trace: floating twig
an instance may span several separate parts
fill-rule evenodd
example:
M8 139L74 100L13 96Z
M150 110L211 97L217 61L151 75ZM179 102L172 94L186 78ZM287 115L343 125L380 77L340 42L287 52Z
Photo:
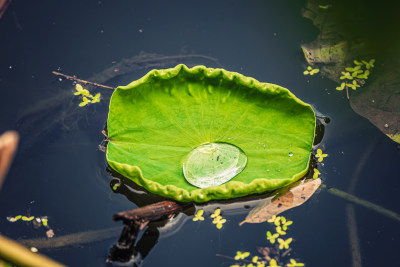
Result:
M51 72L55 75L61 76L67 79L75 81L86 84L94 85L95 86L104 88L108 89L115 90L115 88L105 85L88 81L80 79L76 77L64 74L59 72L53 71Z

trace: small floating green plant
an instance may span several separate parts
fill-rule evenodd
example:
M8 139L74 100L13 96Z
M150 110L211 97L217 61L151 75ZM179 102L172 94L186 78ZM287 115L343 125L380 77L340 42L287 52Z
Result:
M311 75L311 76L319 72L321 70L317 69L313 69L310 65L309 67L308 65L307 70L306 70L302 73L305 75Z
M264 259L257 256L253 256L251 262L247 259L251 254L248 252L237 251L233 259L237 262L229 267L282 267L277 263L282 261L284 257L290 249L290 245L294 239L291 237L284 239L279 236L286 235L284 231L288 230L288 226L292 225L293 221L287 219L283 216L278 216L274 215L267 221L274 225L277 232L273 234L269 231L266 232L267 240L276 248L269 248L268 256ZM288 263L281 266L292 267L296 267L305 266L305 263L298 262L294 259L290 258Z
M324 154L321 149L318 149L316 154L315 155L316 158L318 158L318 161L321 162L322 162L324 158L328 156L328 154Z
M195 217L191 220L196 221L204 221L204 216L203 218L204 210L199 210L195 215Z
M348 87L354 90L355 90L362 85L365 84L365 80L367 80L370 74L370 69L374 67L375 61L375 59L372 59L368 61L363 60L359 61L355 60L353 61L354 65L354 66L345 68L345 71L342 71L342 76L340 76L340 80L345 80L339 85L341 86L336 87L336 90L342 91L342 90L346 89L347 98L349 99Z
M99 93L93 96L94 95L90 94L89 90L83 88L81 84L76 84L75 88L76 90L77 91L73 94L76 95L80 95L82 98L82 102L78 105L81 107L85 106L90 103L96 103L100 102L100 100L101 94Z
M221 216L221 212L220 208L217 208L214 212L214 213L210 215L210 219L211 217L213 219L212 223L215 224L217 229L221 229L223 226L223 224L227 222L227 220ZM200 209L202 210L198 210L192 220L195 221L203 221L205 220L204 216L203 218L204 210Z

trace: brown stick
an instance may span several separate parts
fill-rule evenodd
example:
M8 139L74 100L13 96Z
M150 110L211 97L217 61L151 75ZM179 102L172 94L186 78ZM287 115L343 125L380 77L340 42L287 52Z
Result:
M348 101L349 99L349 95L347 83L346 81L346 87L345 85L347 97Z
M67 235L55 237L50 239L43 238L33 239L23 239L17 240L22 244L29 247L35 247L39 249L44 248L48 249L51 248L58 248L71 246L75 245L79 245L102 241L113 238L118 237L121 231L121 226L109 228L105 229L83 232L75 233Z
M115 221L123 220L125 224L129 223L131 221L145 222L146 221L155 221L176 214L182 210L182 206L175 202L171 201L164 201L149 205L139 208L127 211L125 211L114 214L113 219Z
M108 89L115 90L115 88L108 86L92 82L87 81L85 80L79 79L75 77L71 76L61 73L54 71L51 72L56 75L61 76L67 79L76 81L81 83L94 85L95 86L104 88Z

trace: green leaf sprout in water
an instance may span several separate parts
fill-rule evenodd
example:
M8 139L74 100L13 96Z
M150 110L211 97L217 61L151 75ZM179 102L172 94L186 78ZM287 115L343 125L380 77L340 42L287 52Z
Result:
M226 219L222 218L222 216L217 216L213 221L212 223L217 225L215 226L219 229L221 229L222 228L224 223L226 223Z
M273 215L269 220L268 218L268 222L273 223L278 226L279 224L280 226L280 216Z
M31 221L36 217L32 216L28 217L26 216L22 216L21 220L22 219L24 221Z
M204 214L204 210L199 210L195 215L195 217L191 220L196 221L203 221L204 219L204 217L202 215Z
M221 211L220 208L217 208L214 212L214 213L209 216L214 219L212 223L215 224L218 229L221 229L224 223L226 223L226 219L222 218L221 214L220 216Z
M313 75L319 72L319 69L314 69L310 66L308 66L306 71L303 72L304 75Z
M354 90L356 90L357 87L361 87L360 86L355 79L354 81L353 79L353 83L352 84L348 84L346 85Z
M314 168L313 180L314 179L315 179L319 178L320 172L319 173L318 169Z
M274 244L276 240L277 237L278 239L279 235L278 233L273 234L269 231L267 231L266 236L267 234L267 239L269 240L271 244Z
M344 89L347 85L347 82L342 82L340 86L335 88L337 89L335 90L340 90L340 91Z
M327 4L329 5L319 5L320 10L321 9L325 9L325 10L331 7L331 5Z
M7 217L6 219L10 222L15 222L19 220L27 222L31 222L31 221L35 220L36 226L38 225L36 224L41 224L45 227L48 228L48 217L46 216L37 217L33 216L28 216L18 215L14 217Z
M276 226L276 232L280 235L286 235L286 232L282 230L282 227L280 226Z
M94 96L90 94L90 92L86 89L83 88L81 84L76 84L75 88L76 90L77 91L73 94L82 96L82 102L78 105L81 107L85 106L90 103L95 103L100 102L101 93L98 93L95 95Z
M281 215L282 228L285 232L287 230L287 226L292 225L293 223L293 221L286 220L286 218L282 216Z
M115 183L112 188L115 192L119 187L120 187L121 183Z
M214 213L210 215L210 217L215 219L216 218L219 216L220 216L221 211L220 208L217 208L214 212Z
M305 264L303 263L299 263L301 262L297 263L294 259L290 259L290 263L287 264L287 267L298 267L305 266Z
M346 79L353 80L353 79L352 75L348 72L342 72L342 76L340 78L341 80Z
M328 156L328 154L323 154L322 150L320 149L318 149L317 152L318 153L314 156L319 159L317 160L320 162L322 162L324 158Z
M279 249L289 249L289 245L292 241L294 239L290 238L289 238L285 240L284 240L280 238L277 239L279 243Z
M275 259L271 259L268 266L266 267L282 267L278 265Z
M362 60L362 63L365 64L366 68L369 69L374 67L375 59L372 59L368 62L364 60Z
M233 258L236 260L241 260L246 258L251 254L248 252L244 252L242 253L241 251L237 251L236 254L237 255Z
M353 61L355 65L352 67L347 67L346 66L345 71L341 72L343 74L340 77L341 80L348 80L344 82L342 82L340 86L336 87L336 90L340 90L340 91L346 88L347 96L349 99L348 88L349 87L354 90L361 86L360 85L364 84L366 79L368 79L368 78L370 74L370 69L374 67L375 59L372 59L368 61L364 60L359 61L355 60ZM348 82L352 80L353 82L351 83Z
M41 219L43 226L46 226L44 227L48 226L48 219L45 215L45 217L42 217Z

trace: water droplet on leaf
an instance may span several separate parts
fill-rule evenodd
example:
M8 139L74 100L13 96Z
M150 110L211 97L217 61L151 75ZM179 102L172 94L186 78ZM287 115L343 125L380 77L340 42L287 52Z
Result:
M290 156L288 157L290 157L294 156L293 155L292 151L291 153L290 151L288 155Z
M183 173L186 180L193 185L200 188L206 188L210 186L217 186L226 183L240 173L245 167L247 163L247 157L241 149L231 144L220 142L222 143L208 143L200 146L191 151L184 160L183 167Z

